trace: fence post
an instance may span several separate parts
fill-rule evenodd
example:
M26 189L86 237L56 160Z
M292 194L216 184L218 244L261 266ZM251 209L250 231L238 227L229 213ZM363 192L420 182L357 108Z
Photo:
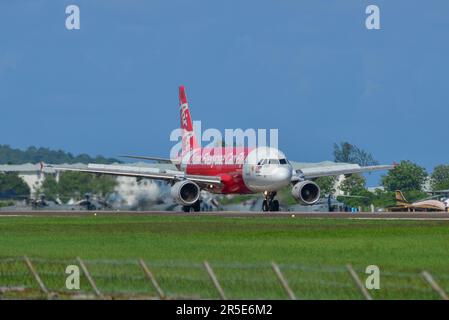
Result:
M226 300L227 299L222 288L219 283L217 278L215 274L207 261L204 261L204 265L212 281L220 296L222 300Z
M352 278L356 284L361 293L366 300L373 300L371 296L353 268L351 264L347 264L346 266Z
M24 260L27 266L38 284L40 288L40 290L48 296L49 294L49 292L45 286L39 275L32 264L30 260L27 256L24 256Z
M287 281L281 271L278 265L274 262L271 263L272 268L281 284L284 289L291 300L295 300L297 299L294 293L289 286Z
M102 294L97 287L95 282L91 276L86 266L83 261L80 257L78 257L76 258L82 269L87 279L94 291L97 296L103 298L103 296Z
M153 286L156 290L158 294L160 299L164 299L165 297L165 295L163 291L156 280L154 276L147 266L143 259L141 259L140 258L139 263L142 268L144 272L151 282Z
M449 300L449 298L443 289L437 283L429 272L424 270L424 271L421 272L421 274L424 279L432 288L440 297L443 300Z

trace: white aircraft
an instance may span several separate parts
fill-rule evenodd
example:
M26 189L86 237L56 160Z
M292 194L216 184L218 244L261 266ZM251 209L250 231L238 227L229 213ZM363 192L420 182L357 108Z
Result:
M160 162L152 167L138 167L123 165L107 165L89 164L87 168L78 168L58 166L51 166L58 170L75 171L110 175L163 180L167 181L172 185L171 194L177 203L183 206L183 211L200 211L200 190L206 190L213 193L224 194L239 194L262 193L264 197L262 211L279 211L279 203L275 198L277 191L291 184L293 197L300 203L307 205L312 205L320 199L320 187L310 179L319 177L393 169L394 165L361 166L354 164L326 162L318 163L305 163L289 162L284 154L279 150L267 147L251 148L232 147L214 148L200 148L195 137L184 87L180 85L179 94L181 124L184 134L182 140L183 150L176 159L167 159L155 157L135 156L125 156L131 158L149 160ZM213 157L219 153L223 155L231 155L234 159L229 163L223 162L221 157ZM201 161L192 161L199 157ZM213 162L218 158L220 162ZM204 160L206 154L208 161Z

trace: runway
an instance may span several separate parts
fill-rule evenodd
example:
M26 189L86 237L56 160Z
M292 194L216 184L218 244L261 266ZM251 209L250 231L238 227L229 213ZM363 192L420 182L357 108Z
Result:
M198 217L251 218L296 218L300 219L305 218L309 219L313 218L318 219L369 219L392 220L445 220L449 221L449 212L378 212L374 213L370 212L359 212L355 213L343 212L257 212L227 211L186 213L182 212L162 211L68 211L59 211L29 210L27 211L0 211L0 218L15 217L70 217L77 216L81 217L98 216L102 217L113 216L161 216Z

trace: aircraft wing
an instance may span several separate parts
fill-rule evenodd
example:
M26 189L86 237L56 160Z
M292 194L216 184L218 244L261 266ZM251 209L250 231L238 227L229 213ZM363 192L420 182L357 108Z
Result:
M202 184L220 185L221 181L220 177L214 176L190 175L178 170L171 170L154 167L139 167L123 165L112 165L92 164L88 164L87 167L59 166L60 165L45 165L58 171L70 171L91 173L101 175L101 174L117 176L123 176L139 178L143 178L177 182L175 181L187 179Z
M153 161L157 163L171 163L175 164L178 163L177 160L158 157L139 156L129 155L122 155L119 157L129 158L133 159L146 160Z
M336 176L344 174L348 174L369 172L383 170L389 170L394 168L394 165L385 165L363 166L356 164L342 163L338 163L326 161L327 162L313 163L307 163L291 162L294 170L296 170L299 175L303 175L304 178L309 179L327 176ZM294 175L292 179L296 178Z

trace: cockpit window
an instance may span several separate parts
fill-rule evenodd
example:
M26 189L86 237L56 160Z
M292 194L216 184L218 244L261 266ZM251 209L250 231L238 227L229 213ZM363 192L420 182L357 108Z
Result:
M258 165L262 165L265 164L266 160L267 159L263 159L259 161L258 164Z
M279 164L279 160L277 159L270 159L269 162L269 164Z
M279 160L280 164L287 164L287 160L285 159L281 159Z

